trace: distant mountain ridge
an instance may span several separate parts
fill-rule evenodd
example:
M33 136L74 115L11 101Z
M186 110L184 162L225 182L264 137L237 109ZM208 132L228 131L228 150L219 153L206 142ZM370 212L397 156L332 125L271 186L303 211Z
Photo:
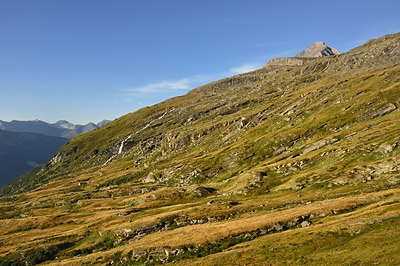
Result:
M36 133L51 136L61 137L71 139L83 133L85 133L97 128L110 122L109 120L104 120L96 124L92 123L89 123L85 125L73 124L65 120L61 120L53 124L42 121L41 120L25 121L12 120L11 122L8 122L0 120L0 129L15 132L21 132Z
M23 174L42 164L47 161L58 152L60 148L70 140L79 135L88 132L108 123L110 120L104 120L96 124L90 123L83 125L76 125L64 120L61 120L53 124L48 123L40 120L26 121L19 121L15 120L8 122L0 120L0 187L12 181Z

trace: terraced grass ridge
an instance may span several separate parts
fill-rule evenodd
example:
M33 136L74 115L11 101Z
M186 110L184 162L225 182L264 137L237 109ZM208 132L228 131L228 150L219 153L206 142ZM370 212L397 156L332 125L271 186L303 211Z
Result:
M310 265L400 265L400 32L372 40L346 53L324 57L303 59L303 63L291 66L286 64L269 66L247 73L219 80L195 89L186 94L126 115L88 133L78 136L62 147L58 154L48 162L2 188L0 200L0 265Z

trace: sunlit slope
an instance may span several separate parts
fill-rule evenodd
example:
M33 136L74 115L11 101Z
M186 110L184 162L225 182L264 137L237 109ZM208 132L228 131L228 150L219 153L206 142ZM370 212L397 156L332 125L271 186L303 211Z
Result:
M4 188L4 192L15 194L0 198L0 255L5 263L29 262L55 265L106 264L138 265L168 263L180 265L309 265L370 264L391 265L400 259L397 245L399 237L400 186L400 33L370 41L344 54L314 59L302 66L258 70L217 81L195 89L187 94L126 115L98 129L73 139L50 161Z
M388 140L393 141L395 123L387 119L396 119L399 100L399 70L397 66L399 55L399 34L372 41L343 55L316 59L306 66L294 68L286 68L269 71L263 69L214 82L194 90L184 96L174 98L154 106L145 108L116 120L99 129L77 137L61 149L60 153L48 164L15 183L14 188L20 186L19 190L26 190L53 179L88 171L92 168L115 172L124 173L123 177L114 179L118 184L130 181L139 181L151 174L157 183L173 185L179 183L189 184L235 177L241 172L270 165L285 157L311 158L313 146L317 150L348 149L350 144L355 145L354 140L360 139L359 144L365 146L363 135L370 135L377 127L382 134L379 145ZM383 128L387 128L392 136L383 135ZM348 151L343 156L348 157L354 152Z

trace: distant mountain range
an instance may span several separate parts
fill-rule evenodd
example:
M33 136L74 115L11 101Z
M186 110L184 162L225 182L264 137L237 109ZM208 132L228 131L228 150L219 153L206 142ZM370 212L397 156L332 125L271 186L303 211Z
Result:
M76 125L64 120L61 120L53 124L38 120L30 121L18 121L14 120L10 122L0 121L0 187L10 182L19 176L46 162L59 151L59 149L71 139L79 135L90 131L108 123L108 120L104 120L96 124L90 123L83 125Z
M38 133L43 135L61 137L71 139L83 133L85 133L104 125L111 121L107 120L104 120L96 124L90 123L83 125L73 124L65 120L61 120L53 124L48 123L40 120L26 121L19 121L15 120L8 122L0 120L0 129L9 131L18 132Z

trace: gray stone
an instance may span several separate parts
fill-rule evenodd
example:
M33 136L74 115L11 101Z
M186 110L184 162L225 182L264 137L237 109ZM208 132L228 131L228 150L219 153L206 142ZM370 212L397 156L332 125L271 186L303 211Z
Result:
M304 57L308 58L321 57L325 56L336 55L340 54L336 49L331 47L327 45L323 42L315 42L307 49L297 54L295 57Z
M310 222L306 220L301 223L301 227L304 227L302 228L307 227L311 225L311 222Z
M285 67L299 66L304 65L312 60L313 59L307 58L301 58L287 57L284 57L280 58L276 58L269 61L261 68L268 69L274 69L278 68Z
M384 143L380 145L378 149L381 153L386 154L391 152L396 148L397 144L397 143L392 145L385 143Z

